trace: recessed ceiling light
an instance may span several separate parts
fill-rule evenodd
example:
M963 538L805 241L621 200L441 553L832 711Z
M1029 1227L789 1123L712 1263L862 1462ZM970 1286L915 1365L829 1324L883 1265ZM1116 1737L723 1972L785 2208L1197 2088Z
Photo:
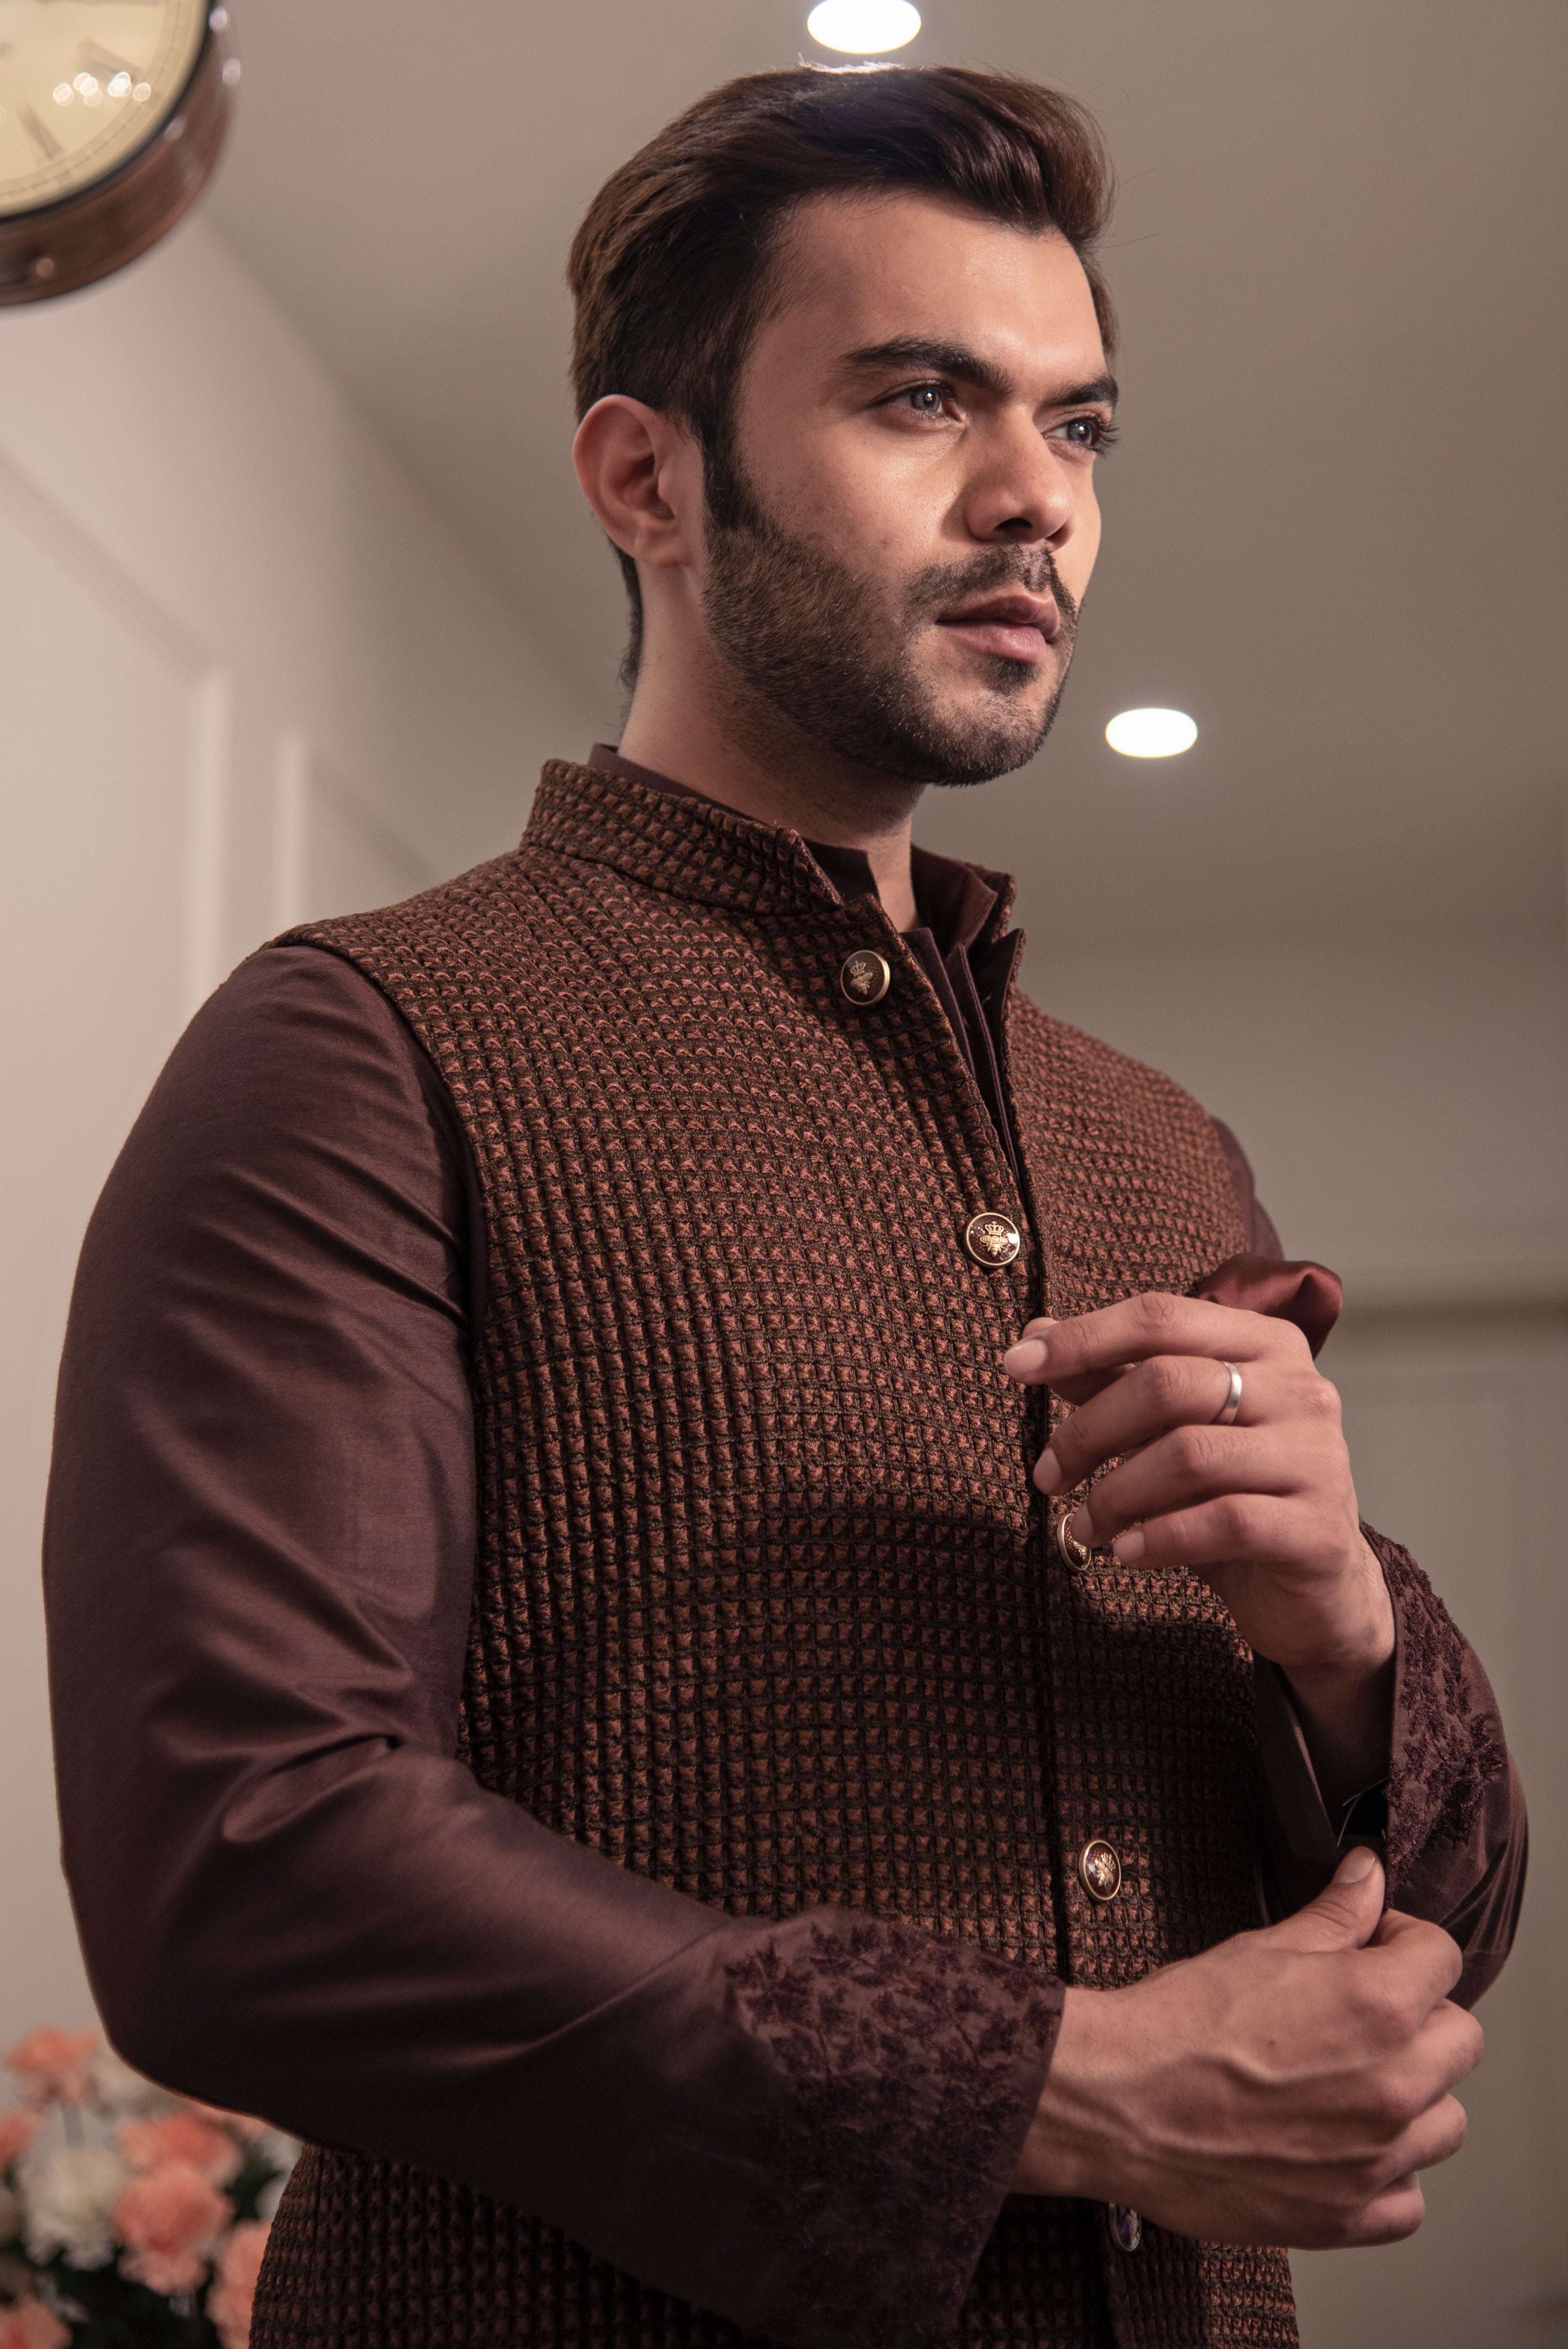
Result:
M808 32L821 47L867 57L900 47L913 39L921 28L921 16L911 0L820 0L808 17Z
M1113 749L1123 755L1140 758L1162 758L1186 751L1196 740L1198 730L1193 720L1181 711L1153 708L1127 710L1113 718L1105 730L1107 740Z

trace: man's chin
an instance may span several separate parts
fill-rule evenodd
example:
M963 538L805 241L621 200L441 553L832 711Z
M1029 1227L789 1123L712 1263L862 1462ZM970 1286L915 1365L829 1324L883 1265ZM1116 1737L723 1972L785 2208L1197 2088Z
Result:
M1048 690L1022 694L1013 688L999 709L995 693L969 699L934 714L929 729L923 729L918 750L926 771L918 780L938 785L965 786L987 782L1026 766L1043 745L1055 717L1061 687L1053 679ZM1038 680L1039 671L1028 672L1031 684ZM996 664L1016 669L1017 664Z

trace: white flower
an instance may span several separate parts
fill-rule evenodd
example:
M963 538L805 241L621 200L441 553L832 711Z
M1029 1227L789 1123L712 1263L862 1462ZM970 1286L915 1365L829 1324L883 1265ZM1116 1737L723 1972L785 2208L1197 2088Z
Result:
M303 2151L303 2144L299 2138L279 2128L270 2127L254 2144L253 2150L286 2178L296 2164Z
M115 2248L111 2217L115 2203L133 2176L128 2165L114 2148L99 2146L62 2146L22 2162L17 2174L23 2205L26 2251L40 2265L62 2251L69 2263L85 2270L105 2266L113 2260Z
M269 2224L273 2219L289 2177L303 2150L301 2140L281 2130L269 2129L253 2148L279 2172L259 2193L256 2205L258 2218Z
M106 2045L90 2061L88 2071L92 2101L98 2110L113 2118L148 2117L172 2110L179 2099L133 2070L115 2051Z

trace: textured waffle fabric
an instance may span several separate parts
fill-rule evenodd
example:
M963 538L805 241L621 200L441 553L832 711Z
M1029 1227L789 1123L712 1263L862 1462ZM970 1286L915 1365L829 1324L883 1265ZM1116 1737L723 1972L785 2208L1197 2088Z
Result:
M1198 1581L1062 1567L1027 1474L1044 1437L1043 1401L1003 1378L999 1357L1031 1312L1075 1313L1147 1288L1181 1292L1246 1243L1228 1169L1208 1116L1173 1083L1050 1019L1011 989L1002 1071L1023 1174L1021 1193L931 985L874 905L841 903L795 836L586 769L548 766L520 850L407 904L294 933L350 959L401 1011L449 1085L478 1164L490 1234L490 1309L475 1370L481 1522L463 1712L463 1753L480 1782L633 1869L734 1915L783 1919L823 1902L876 1923L891 1997L946 1940L1098 1987L1125 1983L1259 1921L1252 1665L1227 1616ZM635 2282L538 2222L433 2177L346 2153L310 2152L284 2199L258 2305L257 2349L433 2349L460 2343L738 2345L745 2330ZM1284 2256L1205 2249L1149 2227L1130 2256L1086 2206L1010 2199L969 2277L933 2278L925 2308L866 2326L832 2294L796 2337L814 2344L954 2340L995 2349L1288 2344L1296 2338ZM966 1254L965 1226L989 1206L1023 1230L1017 1260L993 1271ZM1121 1891L1102 1906L1082 1889L1074 1860L1097 1834L1120 1854ZM841 967L867 946L893 964L893 984L874 1007L845 999ZM802 2106L853 2134L852 2089L803 2061Z

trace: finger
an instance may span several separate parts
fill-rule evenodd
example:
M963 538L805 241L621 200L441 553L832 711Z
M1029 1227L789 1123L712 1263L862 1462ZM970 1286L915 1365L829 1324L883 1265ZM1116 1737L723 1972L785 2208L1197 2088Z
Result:
M1388 2168L1393 2173L1361 2202L1325 2221L1320 2233L1310 2220L1303 2230L1291 2231L1293 2242L1305 2249L1363 2246L1399 2240L1416 2230L1424 2217L1424 2201L1418 2174L1451 2158L1463 2147L1468 2117L1455 2098L1445 2095L1404 2132L1375 2167L1377 2173Z
M1091 1487L1072 1522L1074 1537L1093 1547L1106 1543L1137 1523L1165 1520L1176 1512L1196 1513L1200 1506L1230 1496L1271 1496L1280 1500L1304 1492L1311 1483L1315 1461L1296 1432L1281 1424L1262 1431L1186 1424L1167 1432L1133 1452ZM1054 1438L1048 1463L1044 1454L1034 1474L1037 1485L1047 1490L1061 1490L1061 1481L1048 1486L1044 1481L1053 1469L1061 1476L1060 1447ZM1290 1555L1298 1557L1301 1545L1298 1532Z
M1004 1356L1004 1369L1023 1385L1045 1384L1043 1369L1037 1366L1034 1348L1059 1325L1047 1318L1031 1321ZM1075 1406L1091 1398L1126 1373L1130 1364L1118 1364L1053 1382L1052 1391Z
M1451 2094L1445 2094L1419 2116L1402 2136L1389 2156L1402 2178L1430 2168L1454 2157L1463 2147L1468 2127L1468 2116L1462 2105Z
M1418 2033L1418 2054L1428 2077L1440 2083L1444 2093L1451 2093L1477 2068L1484 2052L1485 2031L1474 2016L1446 1998L1431 2009Z
M1004 1368L1025 1384L1057 1383L1058 1375L1069 1380L1161 1353L1201 1355L1237 1361L1310 1359L1305 1340L1292 1323L1203 1300L1150 1292L1071 1319L1032 1323L1004 1359Z
M1300 1911L1263 1931L1260 1937L1278 1948L1305 1952L1333 1952L1362 1948L1372 1939L1383 1914L1384 1870L1375 1851L1359 1845L1345 1855L1329 1884Z
M1232 1391L1229 1369L1215 1358L1165 1355L1135 1364L1063 1420L1034 1474L1037 1485L1049 1493L1071 1488L1107 1459L1135 1453L1177 1427L1203 1428L1215 1423ZM1265 1424L1287 1407L1299 1383L1271 1364L1252 1367L1243 1379L1241 1403L1233 1426ZM1134 1508L1128 1518L1149 1512Z
M1410 2017L1419 2013L1425 1994L1409 1985L1387 2010L1400 2038L1392 2051L1367 2054L1363 2077L1371 2114L1388 2132L1387 2161L1391 2169L1418 2168L1448 2155L1431 2150L1440 2138L1439 2124L1428 2125L1427 2116L1447 2113L1443 2127L1454 2127L1454 2090L1475 2070L1483 2051L1483 2034L1473 2018L1447 2000L1439 2001L1409 2031ZM1353 2023L1365 2023L1366 2000L1359 1991L1366 1951L1355 1951L1346 1961L1347 1972L1357 1977L1357 1986L1346 2002Z
M1341 2249L1375 2246L1406 2240L1418 2230L1425 2218L1424 2197L1418 2178L1412 2173L1394 2181L1351 2217L1318 2233L1293 2235L1293 2247L1310 2249Z
M1380 1920L1369 1953L1387 1961L1387 1970L1418 1982L1425 1990L1429 2007L1448 2000L1462 1971L1463 1957L1456 1941L1439 1925L1390 1909Z
M1210 1568L1242 1562L1261 1567L1300 1568L1303 1559L1305 1534L1301 1503L1296 1497L1233 1490L1210 1500L1163 1513L1112 1534L1109 1521L1119 1515L1114 1495L1101 1498L1115 1479L1108 1478L1093 1489L1091 1530L1087 1537L1078 1528L1089 1513L1080 1508L1068 1522L1073 1538L1094 1547L1110 1540L1116 1563L1152 1573L1183 1569L1202 1574ZM1326 1547L1331 1533L1326 1518L1317 1533Z

